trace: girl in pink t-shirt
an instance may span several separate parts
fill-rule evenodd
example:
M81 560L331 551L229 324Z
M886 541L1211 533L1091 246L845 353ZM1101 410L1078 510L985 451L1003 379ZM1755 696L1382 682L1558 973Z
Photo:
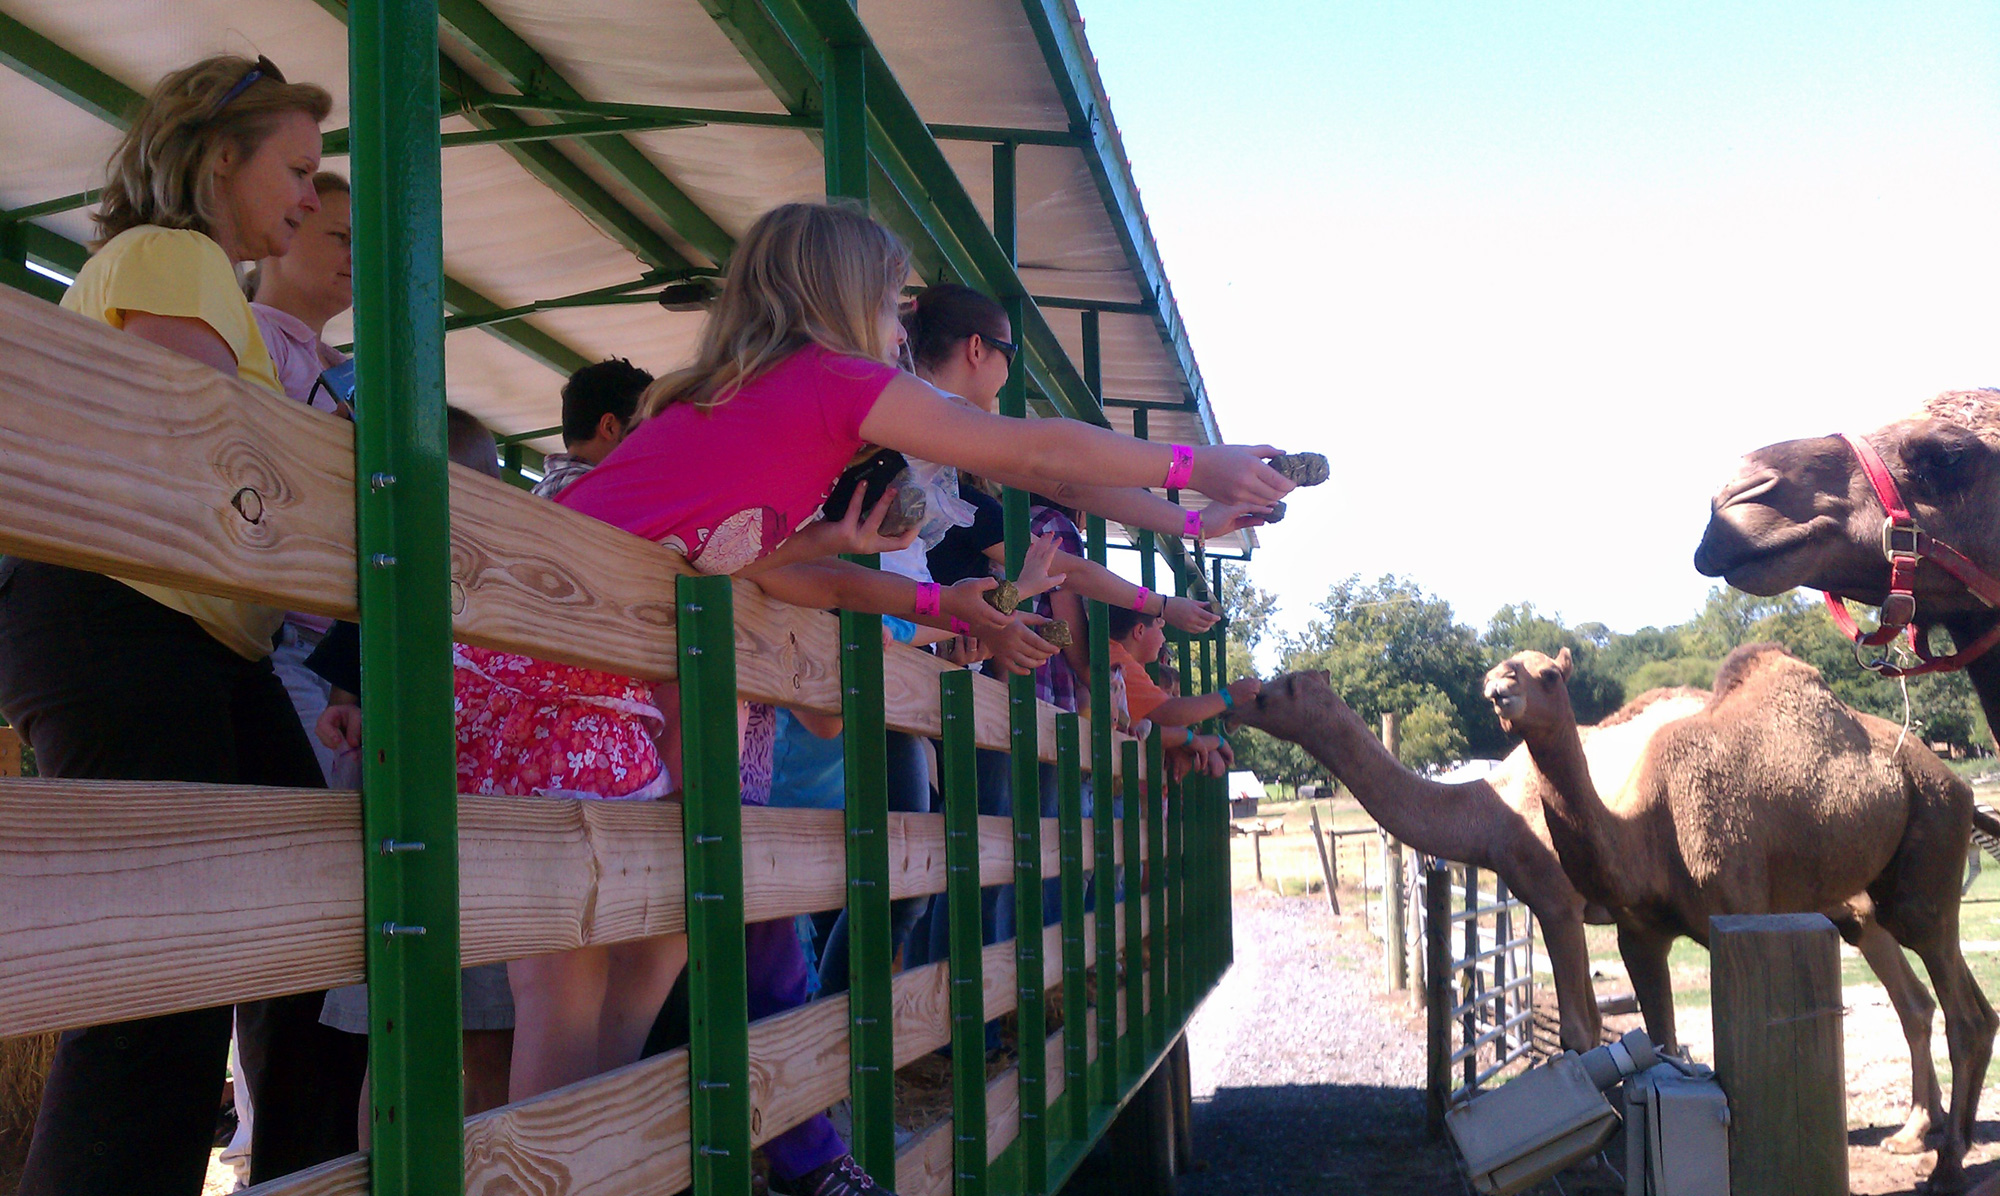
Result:
M813 518L844 466L870 443L983 474L1013 473L1126 486L1171 484L1229 502L1270 503L1292 487L1265 463L1274 447L1154 445L1073 420L1010 420L970 408L893 366L904 335L896 309L911 261L894 236L861 213L833 205L795 204L773 209L740 242L693 364L654 383L641 403L642 422L604 462L559 496L562 504L682 551L701 572L750 576L781 601L894 614L942 628L958 618L992 634L1002 622L977 596L990 581L928 592L908 579L831 559L838 553L901 547L875 534L887 504L838 522ZM650 796L670 785L672 761L632 759L660 717L634 681L467 648L459 661L461 782L479 792L584 794L608 798ZM510 964L518 1006L513 1100L632 1061L686 954L681 935L559 954ZM471 729L506 722L523 699L543 713L542 736L515 719L507 750L472 742ZM617 768L609 768L596 743L616 749Z

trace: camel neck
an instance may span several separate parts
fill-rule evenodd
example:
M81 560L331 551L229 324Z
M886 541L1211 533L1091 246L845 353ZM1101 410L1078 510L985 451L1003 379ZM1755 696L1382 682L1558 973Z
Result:
M1966 666L1965 673L1975 690L1990 727L2000 725L1993 720L2000 717L2000 647L1996 647ZM1944 620L1955 647L1971 644L1990 629L1998 615L1983 614Z
M1623 822L1604 805L1591 777L1579 732L1573 720L1563 720L1559 725L1526 733L1523 739L1536 766L1550 785L1542 800L1551 838L1573 883L1586 898L1603 904L1622 905L1612 880L1620 870L1607 864L1625 857L1617 842Z
M1344 716L1319 720L1326 734L1303 744L1356 798L1367 812L1391 835L1418 850L1442 858L1483 867L1494 866L1488 857L1504 840L1494 829L1492 818L1501 805L1489 785L1447 785L1424 779L1403 766L1356 715L1343 711ZM1484 794L1489 803L1482 805L1474 790Z

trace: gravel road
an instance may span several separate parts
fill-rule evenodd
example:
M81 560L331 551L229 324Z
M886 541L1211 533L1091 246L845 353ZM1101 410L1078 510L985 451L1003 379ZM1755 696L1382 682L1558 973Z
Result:
M1402 999L1381 992L1379 947L1333 917L1322 897L1283 898L1255 889L1235 894L1235 964L1189 1027L1197 1171L1179 1181L1179 1196L1442 1196L1463 1191L1448 1151L1425 1136L1422 1090L1424 1043L1421 1017Z

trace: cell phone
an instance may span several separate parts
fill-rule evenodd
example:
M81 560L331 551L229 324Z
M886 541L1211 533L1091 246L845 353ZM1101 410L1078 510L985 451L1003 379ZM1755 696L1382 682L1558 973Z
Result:
M902 454L893 450L884 449L865 459L850 465L837 480L822 508L822 515L836 522L844 518L857 487L863 488L862 514L871 510L897 478L907 470L907 460Z
M349 410L353 409L356 387L356 372L354 359L350 358L321 372L308 396L308 405L315 405L319 394L323 391L332 399L337 410L343 403Z

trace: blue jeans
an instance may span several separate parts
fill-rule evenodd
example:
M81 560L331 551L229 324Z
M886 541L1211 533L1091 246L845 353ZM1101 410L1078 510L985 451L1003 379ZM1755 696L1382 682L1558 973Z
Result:
M774 760L771 804L775 807L844 809L844 736L822 739L813 735L789 713L780 709ZM933 808L928 766L919 738L891 731L886 738L888 806L893 813L928 813ZM846 991L848 984L848 918L843 909L821 947L819 990L827 995ZM891 903L891 949L902 950L911 942L912 930L931 904L929 896L902 899ZM906 951L906 965L928 960L910 958Z

